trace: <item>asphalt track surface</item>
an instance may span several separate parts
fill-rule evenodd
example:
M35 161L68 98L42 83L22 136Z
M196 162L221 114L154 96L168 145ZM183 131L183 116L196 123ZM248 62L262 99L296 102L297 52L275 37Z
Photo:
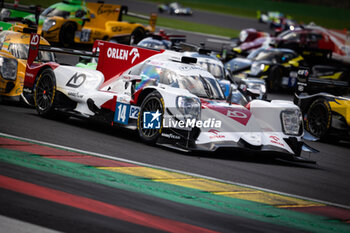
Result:
M215 13L199 10L194 10L193 14L192 16L180 15L172 15L165 13L158 13L157 10L157 3L146 2L131 0L107 0L106 3L112 3L116 4L127 5L130 12L140 13L143 14L148 15L152 13L156 13L160 16L169 18L183 20L203 24L233 29L236 30L241 30L247 28L255 28L261 30L267 30L267 25L265 24L258 23L256 19L252 18L244 17L222 14Z
M35 110L15 103L1 103L0 108L0 132L12 135L64 146L125 159L232 182L245 184L290 194L319 200L345 206L350 206L350 186L348 180L350 176L350 143L344 142L333 144L318 142L307 142L321 152L317 154L312 154L310 158L317 161L317 165L299 164L263 157L258 154L250 154L241 152L223 153L216 154L204 153L187 154L155 146L149 146L141 143L136 134L132 132L74 118L64 121L45 119L37 115ZM162 216L172 220L221 232L302 232L298 230L216 212L196 207L191 207L177 203L125 190L115 189L98 184L26 168L11 164L0 162L0 177L3 176L40 186L103 202L111 205L134 210L153 215ZM101 215L69 206L27 195L8 189L0 188L0 214L1 228L6 232L52 232L56 231L71 232L157 232L161 230ZM269 97L275 99L290 99L290 95L280 94L274 94ZM130 10L134 8L133 1L127 1ZM308 154L303 153L303 157L309 158ZM195 16L201 14L195 11ZM188 39L193 41L193 36ZM137 3L136 5L145 8Z

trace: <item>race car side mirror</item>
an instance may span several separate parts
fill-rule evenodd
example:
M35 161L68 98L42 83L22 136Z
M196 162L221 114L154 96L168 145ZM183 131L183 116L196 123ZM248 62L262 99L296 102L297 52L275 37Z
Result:
M126 82L140 82L142 80L140 76L136 75L124 75L123 77L123 81Z

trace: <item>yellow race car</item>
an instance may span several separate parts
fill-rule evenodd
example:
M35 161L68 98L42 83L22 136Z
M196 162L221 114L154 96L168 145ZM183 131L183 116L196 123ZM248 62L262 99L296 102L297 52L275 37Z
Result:
M23 84L24 80L27 61L30 38L30 34L16 31L9 30L0 32L0 98L4 99L13 100L19 100L23 90ZM40 52L37 58L37 61L44 62L55 61L55 57L53 53L49 52ZM40 44L45 45L49 45L48 41L43 38L40 39ZM12 28L12 30L17 30L18 25Z
M96 39L126 43L137 43L149 33L155 31L155 25L157 17L154 13L149 17L128 13L128 9L126 6L100 3L94 3L75 0L71 0L58 3L46 9L41 15L41 19L45 18L42 27L42 35L50 42L57 42L66 47L71 47L74 43L83 44L93 44ZM128 15L149 20L150 25L146 26L138 23L133 23L122 21L122 15Z
M327 78L319 76L316 72L310 73L308 69L298 71L298 86L294 101L300 108L303 114L305 129L313 136L322 140L332 142L342 140L350 140L350 71L345 67L342 71L342 76L338 78L339 75L329 76ZM328 70L332 70L332 68L328 66Z

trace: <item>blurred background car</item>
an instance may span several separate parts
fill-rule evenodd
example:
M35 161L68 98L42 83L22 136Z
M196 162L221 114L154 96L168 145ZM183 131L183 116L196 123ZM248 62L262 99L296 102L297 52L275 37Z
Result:
M184 7L180 4L176 2L171 2L173 3L163 4L158 5L158 12L161 13L167 13L173 15L189 15L189 16L193 14L192 9L187 7Z
M19 101L22 93L28 54L30 38L30 33L17 32L8 30L0 32L0 98L7 100ZM55 57L53 53L42 51L41 50L35 62L46 62L55 61ZM41 45L50 45L45 39L41 37L40 42Z

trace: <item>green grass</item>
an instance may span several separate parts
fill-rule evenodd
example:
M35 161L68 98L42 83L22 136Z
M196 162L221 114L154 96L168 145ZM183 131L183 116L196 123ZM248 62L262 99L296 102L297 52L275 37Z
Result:
M255 18L257 10L265 11L269 10L280 11L291 16L300 22L308 23L311 22L315 22L316 24L330 28L343 29L345 28L350 29L350 9L345 9L297 3L268 0L196 0L179 0L183 5L198 9L209 11ZM168 19L160 16L157 21L157 27L167 27L204 33L213 34L224 36L233 37L238 35L238 31L225 28L205 25L204 24L192 23L181 20ZM47 7L59 1L60 0L36 0L35 3L43 6L41 7ZM33 4L33 1L27 0L21 0L20 3L27 5ZM143 0L157 3L164 2L169 2L169 0ZM144 24L148 24L148 22L134 19L130 21L140 22ZM14 2L11 0L6 0L6 2ZM128 20L130 18L124 18Z
M250 17L256 17L256 10L267 11L280 11L291 16L298 21L306 23L313 22L325 27L343 29L345 28L350 29L350 9L339 8L305 4L289 2L284 2L268 0L214 0L216 1L208 0L179 0L184 6L193 7L191 8L229 14ZM143 0L145 1L149 1L157 3L162 2L169 2L166 0Z
M158 17L157 22L157 28L162 27L176 28L176 29L192 31L197 32L210 34L223 36L230 37L238 37L239 31L221 27L212 26L184 21L182 20L168 19L164 17ZM53 4L58 2L60 0L36 0L34 4L40 5L45 8ZM125 21L142 23L142 24L147 25L149 21L134 18L132 17L126 16L123 18ZM20 0L20 4L29 5L33 4L33 1L27 0ZM13 3L13 0L5 0L8 2Z
M216 35L224 36L229 37L237 37L239 33L239 31L221 27L205 25L203 24L193 23L185 21L172 19L167 18L158 16L156 26L158 28L165 27L197 32ZM137 22L146 25L148 24L148 21L134 18L129 16L126 16L122 19L129 22Z

